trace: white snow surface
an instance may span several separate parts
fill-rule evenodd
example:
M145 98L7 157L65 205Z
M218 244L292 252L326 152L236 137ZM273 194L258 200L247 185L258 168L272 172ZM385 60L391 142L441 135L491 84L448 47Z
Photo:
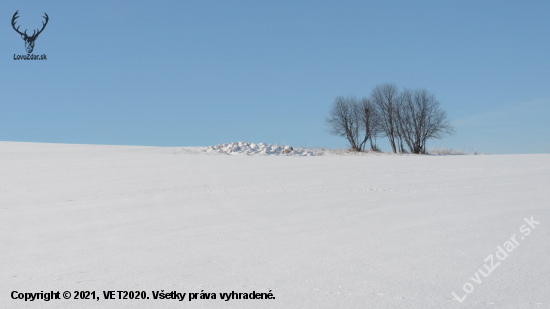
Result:
M211 154L221 154L244 155L272 155L295 156L313 156L314 152L302 149L294 149L292 146L288 145L283 146L260 143L248 143L239 141L240 142L235 142L220 144L213 146L211 146L206 149L206 153Z
M550 308L550 155L432 156L205 156L206 147L188 148L76 145L0 142L0 308L423 308ZM153 300L151 291L182 292L272 292L276 299L266 300ZM519 229L531 215L539 224L508 256L487 278L481 276L481 285L472 281L488 255L493 254L513 235L522 236ZM93 291L102 296L100 300L60 300L27 302L10 298L12 291L27 293L45 291ZM104 300L102 291L147 291L150 300ZM466 282L475 288L461 304L453 298L452 291L463 297Z

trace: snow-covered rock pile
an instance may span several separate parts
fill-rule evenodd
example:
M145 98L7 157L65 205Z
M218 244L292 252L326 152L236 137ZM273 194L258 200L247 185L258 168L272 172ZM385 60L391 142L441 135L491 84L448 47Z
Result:
M256 144L254 143L236 142L238 143L231 142L233 143L226 143L208 147L205 152L214 154L214 153L238 155L273 155L296 156L314 156L314 153L310 151L301 149L295 149L291 146L283 146L260 143Z

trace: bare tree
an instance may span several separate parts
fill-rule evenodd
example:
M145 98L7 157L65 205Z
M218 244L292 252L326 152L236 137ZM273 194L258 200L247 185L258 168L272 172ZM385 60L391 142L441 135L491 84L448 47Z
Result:
M396 153L398 149L398 144L399 136L398 125L396 117L396 110L399 108L400 100L399 92L397 86L393 84L381 84L383 85L378 85L371 91L371 99L376 108L379 121L379 127L383 133L388 139L393 152Z
M420 89L412 91L407 89L400 94L401 103L400 108L396 110L396 115L399 134L408 147L411 153L426 153L426 140L433 138L441 138L448 134L452 134L454 131L448 120L445 112L440 108L440 104L436 97L425 89Z
M395 132L397 143L396 141L396 146L399 153L406 153L404 145L407 144L408 146L408 140L406 134L405 136L407 122L406 117L406 110L403 104L402 95L401 93L398 99L399 104L396 104L394 111L394 118L396 131Z
M363 151L368 140L370 142L370 149L377 152L376 138L380 136L388 137L393 153L406 153L405 146L412 153L426 153L426 141L433 138L441 138L447 134L451 134L455 131L448 121L446 113L440 108L440 104L433 94L424 89L399 91L395 84L381 84L372 89L371 98L363 98L359 100L351 96L345 97L337 97L334 102L329 116L326 120L330 133L347 139L353 151Z
M363 139L366 141L370 141L370 151L379 151L375 139L380 133L379 119L375 105L373 104L371 100L367 98L363 98L359 104L359 109L360 115L359 115L361 126L363 130L365 138Z
M330 111L329 117L325 120L329 128L328 130L332 135L341 136L347 139L353 151L362 151L366 140L361 131L362 123L360 105L355 97L349 97L345 98L340 96L336 98Z
M418 153L415 146L414 147L416 137L416 133L414 115L414 108L412 108L413 96L413 91L406 89L401 92L399 97L400 105L398 109L396 109L397 129L398 133L401 138L402 144L407 145L411 153Z
M380 131L378 123L379 119L376 113L376 108L372 102L367 98L359 100L352 96L346 98L342 97L337 97L334 102L329 116L326 120L330 133L334 135L341 136L347 139L353 151L364 151L367 141L370 141L371 150L379 150L373 139L379 135Z

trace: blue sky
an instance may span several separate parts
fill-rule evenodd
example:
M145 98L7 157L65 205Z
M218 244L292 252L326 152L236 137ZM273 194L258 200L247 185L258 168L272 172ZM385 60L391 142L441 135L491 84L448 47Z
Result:
M342 95L366 96L376 84L388 82L411 88L424 87L435 94L455 125L457 133L445 139L432 141L429 145L493 153L550 153L550 17L550 1L321 1L101 1L32 1L5 1L1 2L0 53L2 72L0 79L0 140L11 141L172 146L202 146L234 141L287 143L296 146L345 147L345 140L326 134L324 120L335 97ZM26 54L24 42L10 25L12 16L18 9L20 30L41 27L44 11L51 17L49 23L36 42L34 54L47 54L47 61L14 61L13 55ZM383 150L389 151L387 143L381 142Z

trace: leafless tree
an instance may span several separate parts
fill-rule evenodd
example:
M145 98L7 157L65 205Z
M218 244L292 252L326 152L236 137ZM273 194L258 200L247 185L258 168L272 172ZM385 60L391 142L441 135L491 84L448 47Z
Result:
M383 85L378 85L371 91L371 98L372 102L376 107L379 127L383 133L388 139L393 152L396 153L398 149L398 138L399 140L398 131L398 125L396 117L396 110L399 108L400 100L399 92L397 86L393 84L381 84Z
M342 97L337 97L334 102L329 116L326 120L330 133L334 135L341 136L347 139L353 151L363 151L367 141L371 140L371 149L376 149L372 142L372 137L378 135L377 122L377 118L375 114L375 108L369 99L365 98L359 100L351 96L346 98Z
M360 119L361 127L364 133L365 141L370 141L370 151L377 151L379 150L376 144L376 138L380 133L379 119L375 105L373 104L371 100L367 98L363 98L360 103Z
M341 96L336 98L330 111L329 117L325 120L329 128L329 133L337 136L341 136L347 139L353 151L361 151L361 146L360 121L359 117L357 99L353 97L348 97L346 98Z
M425 89L411 90L405 89L400 96L401 105L396 111L397 124L399 135L407 145L411 153L426 153L426 140L433 138L441 138L447 134L451 134L455 131L448 121L446 113L440 108L440 104L436 97Z
M394 153L406 153L405 146L412 153L426 153L426 141L433 138L439 139L448 134L452 134L454 130L448 121L446 113L440 108L440 104L434 95L424 89L413 90L405 89L401 93L395 84L381 84L372 89L371 98L363 98L359 100L354 97L337 97L334 102L329 116L326 120L330 133L344 137L348 140L351 149L355 151L363 151L368 140L371 150L377 151L376 138L380 136L387 137Z

